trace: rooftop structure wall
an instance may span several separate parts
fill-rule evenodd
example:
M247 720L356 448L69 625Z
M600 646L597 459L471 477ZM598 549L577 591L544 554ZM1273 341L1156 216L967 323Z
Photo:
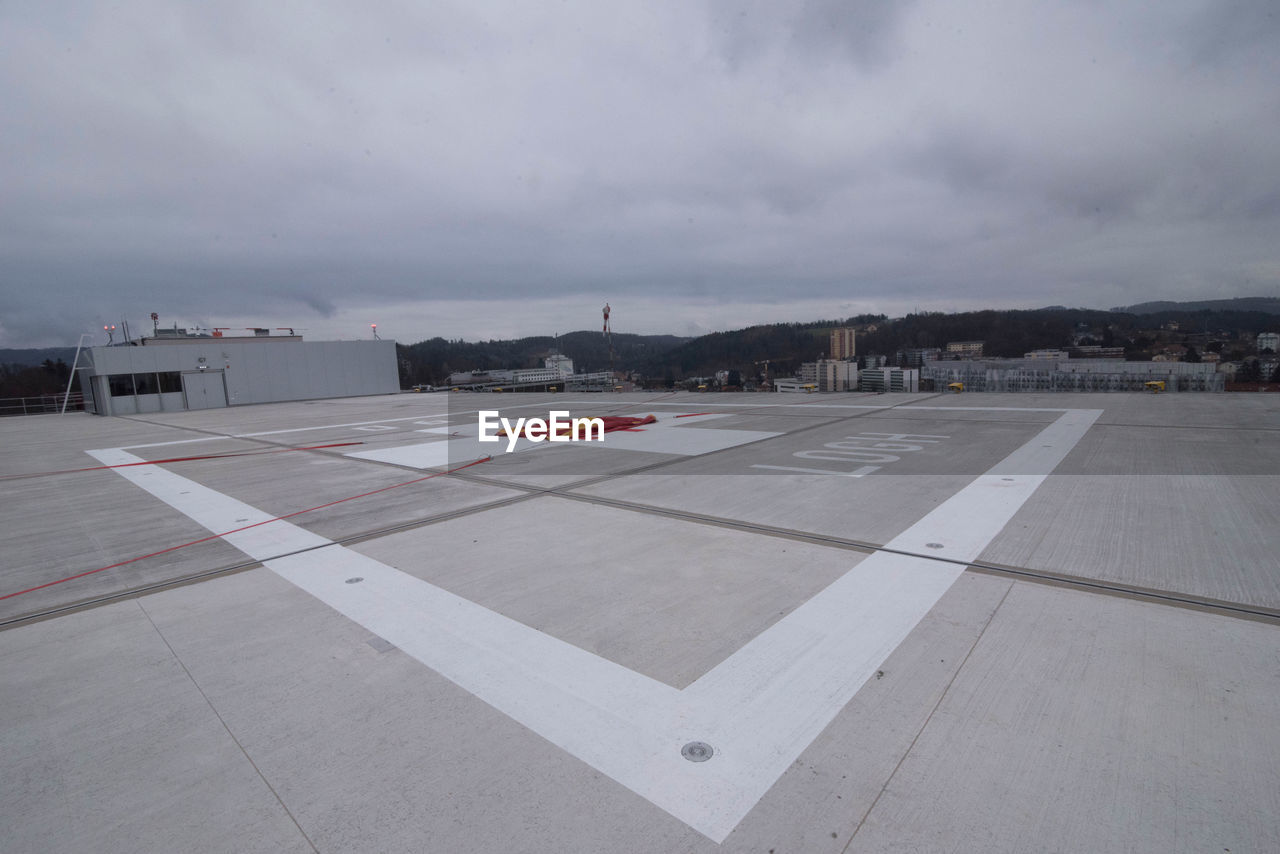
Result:
M327 342L257 339L238 340L212 337L165 342L164 346L93 347L88 354L88 367L81 371L81 385L87 397L92 395L96 413L122 415L150 412L392 393L400 390L394 340Z

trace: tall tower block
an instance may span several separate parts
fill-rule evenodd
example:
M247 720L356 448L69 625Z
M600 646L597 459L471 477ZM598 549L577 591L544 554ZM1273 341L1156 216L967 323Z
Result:
M829 358L833 360L852 360L856 358L855 339L855 329L851 327L833 329L831 333L830 354Z

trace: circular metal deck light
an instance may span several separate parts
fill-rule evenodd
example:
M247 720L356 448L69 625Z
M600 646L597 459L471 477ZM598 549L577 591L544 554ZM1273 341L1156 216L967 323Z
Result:
M344 582L347 584L354 584L362 582L364 580L363 577L351 577Z
M926 543L926 547L933 549L940 549L944 548L943 544L934 542L930 543Z
M688 760L692 762L702 762L706 761L712 757L714 753L713 748L708 744L698 741L694 741L688 743L681 748L681 755Z

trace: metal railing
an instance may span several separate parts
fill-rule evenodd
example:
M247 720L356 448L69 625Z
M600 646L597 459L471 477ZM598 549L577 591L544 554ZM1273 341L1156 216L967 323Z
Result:
M28 397L0 398L0 417L5 416L55 413L62 411L65 398L67 411L83 410L83 397L81 393L73 393L67 398L62 394L50 394Z

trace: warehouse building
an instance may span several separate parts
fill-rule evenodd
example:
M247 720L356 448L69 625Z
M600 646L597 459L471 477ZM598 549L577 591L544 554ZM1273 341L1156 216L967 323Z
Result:
M142 339L136 344L90 348L78 369L86 410L101 415L131 415L156 412L219 408L247 404L396 393L400 390L394 340L304 342L300 336L272 336L267 333L233 338L182 333Z
M963 383L967 391L1020 392L1105 392L1142 391L1148 382L1164 382L1166 391L1223 391L1225 379L1212 363L1163 362L1134 362L1096 359L1082 360L1068 359L1060 360L1028 358L957 362L938 362L924 365L921 378L930 381L937 390L954 383Z
M907 369L890 366L888 367L868 368L860 372L858 386L861 391L868 392L919 392L919 369Z

